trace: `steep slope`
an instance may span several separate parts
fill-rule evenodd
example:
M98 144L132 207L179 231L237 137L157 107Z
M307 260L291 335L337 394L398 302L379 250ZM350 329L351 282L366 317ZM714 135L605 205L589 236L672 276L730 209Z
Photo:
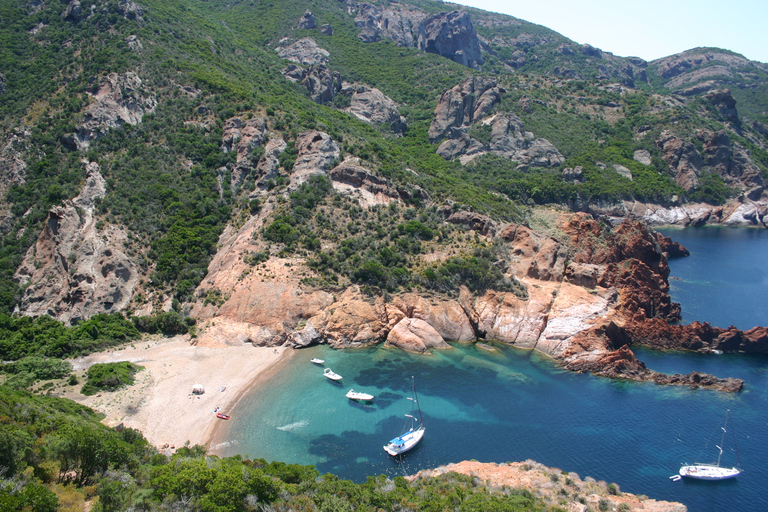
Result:
M580 369L654 379L621 345L642 329L624 330L628 318L673 320L663 272L652 268L643 286L606 267L628 259L573 261L574 233L568 215L549 220L543 233L531 206L552 204L613 219L764 225L767 201L764 189L768 143L760 101L741 91L760 90L766 83L765 67L724 51L692 52L654 63L618 57L512 17L426 1L407 3L335 1L248 3L174 1L33 3L3 0L0 59L2 134L2 309L32 316L46 314L73 323L104 311L146 316L166 311L217 324L230 321L257 344L329 342L339 346L388 341L416 350L485 336L536 348ZM620 250L624 241L587 216L576 224ZM679 95L676 80L687 87L716 72L728 79ZM621 294L640 294L629 310ZM585 353L600 354L595 360L581 361Z

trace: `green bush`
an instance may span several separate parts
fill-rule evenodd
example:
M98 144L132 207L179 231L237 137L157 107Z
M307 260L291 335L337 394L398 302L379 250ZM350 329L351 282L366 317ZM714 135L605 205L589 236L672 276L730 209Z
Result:
M106 391L113 391L125 385L129 386L134 383L134 374L143 369L143 367L126 361L113 363L98 363L91 366L87 371L87 380L80 392L85 395L92 395L103 390Z

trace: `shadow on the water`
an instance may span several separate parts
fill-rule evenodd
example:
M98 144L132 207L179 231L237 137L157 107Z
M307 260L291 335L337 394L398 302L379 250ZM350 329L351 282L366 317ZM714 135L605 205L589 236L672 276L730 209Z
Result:
M367 413L375 412L376 407L373 401L366 401L348 400L349 406L355 409L357 409Z

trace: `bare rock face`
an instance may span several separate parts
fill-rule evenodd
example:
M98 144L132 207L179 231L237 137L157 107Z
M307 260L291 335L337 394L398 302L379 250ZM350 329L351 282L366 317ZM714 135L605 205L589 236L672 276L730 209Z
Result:
M139 76L131 72L127 72L121 75L114 73L102 78L96 91L92 94L93 102L85 110L84 123L77 127L76 133L65 135L63 142L72 149L83 150L89 148L90 142L106 134L109 129L117 128L125 124L135 125L141 122L144 115L153 112L158 102L153 95L146 95Z
M675 175L676 183L687 191L691 191L698 186L699 173L703 165L703 160L700 154L696 148L691 142L687 142L666 130L661 133L661 134L656 144L662 152L662 157Z
M359 38L362 42L369 43L375 42L385 39L390 39L399 47L414 47L414 26L426 15L423 11L415 9L409 6L392 4L388 8L383 8L367 3L363 3L359 7L354 20L356 27L360 28Z
M264 118L253 118L246 121L239 117L234 117L226 120L223 127L222 144L222 151L226 153L233 151L237 152L236 162L239 163L246 159L255 148L263 145L267 139L267 126Z
M24 128L16 128L8 133L8 135L0 150L0 196L4 197L6 193L11 185L24 183L26 172L26 164L23 157L29 148L29 142L31 135L31 131Z
M103 197L105 192L105 182L96 163L89 163L86 183L80 194L71 201L51 209L46 224L35 245L30 248L15 276L19 283L26 286L20 308L22 314L30 316L50 315L64 322L76 322L100 313L110 313L122 310L129 304L138 275L135 264L127 257L123 249L124 233L116 229L103 233L96 231L94 213L97 198Z
M281 138L277 137L268 141L265 146L265 152L259 160L254 171L254 175L256 179L256 188L251 195L259 195L257 190L263 190L267 188L270 180L274 180L277 176L277 172L280 166L279 161L279 155L287 148L287 143Z
M419 23L418 32L418 48L422 51L439 55L470 68L477 69L482 65L484 61L481 55L481 49L479 40L469 14L463 11L454 11L449 13L439 13L427 17Z
M710 132L702 129L698 134L698 138L704 143L705 164L710 167L721 176L727 185L744 189L764 186L761 168L752 162L748 150L736 142L732 142L725 131Z
M261 118L253 118L246 121L239 117L233 117L224 122L222 138L222 151L226 153L232 151L237 151L236 164L231 175L232 187L241 184L247 175L252 172L257 163L250 160L251 153L254 149L263 145L267 139L267 126L265 120Z
M652 159L651 154L648 150L640 149L634 152L633 157L634 160L644 165L648 166L652 164Z
M143 21L143 10L141 6L131 0L118 0L118 11L122 14L124 18L131 20L138 21Z
M385 205L401 201L400 193L385 180L370 173L367 169L354 164L345 162L333 168L329 173L334 188L338 191L357 196L360 203L369 206L381 204Z
M291 43L287 39L281 41L276 50L280 57L302 66L326 65L329 61L330 53L318 46L314 39L307 37Z
M330 170L333 163L338 160L340 153L340 147L328 134L314 130L310 130L302 133L297 137L295 145L298 154L292 170L291 179L291 186L294 187L304 182L310 176L315 174L326 173Z
M565 161L564 156L547 139L535 137L533 133L524 130L523 123L515 114L508 113L504 115L497 115L490 121L491 129L491 140L487 147L487 151L517 162L522 165L533 167L556 167ZM464 158L463 163L469 160Z
M735 125L739 125L740 123L736 106L736 101L731 94L729 88L708 93L705 97L708 101L712 102L718 109L720 113L726 120Z
M298 26L299 29L312 29L317 28L317 25L315 17L311 11L307 10L302 16L299 21Z
M472 230L484 236L488 236L492 237L496 234L497 226L495 222L489 217L475 212L470 212L465 210L453 211L448 209L441 211L445 217L447 222L463 226L467 230Z
M425 353L431 348L446 349L451 348L443 339L441 335L428 323L422 320L415 318L403 318L389 331L386 344L398 347L409 352Z
M71 0L67 5L64 11L62 12L61 17L63 20L75 23L81 19L82 15L82 10L80 2L77 0Z
M434 117L429 130L430 141L434 143L445 137L454 138L462 133L459 129L468 127L472 122L482 119L500 100L503 89L498 86L495 80L487 78L475 78L469 77L451 89L446 90L441 96L436 107Z
M359 84L344 83L340 93L350 98L350 106L345 110L364 122L389 125L393 132L402 134L406 125L404 117L400 115L397 106L393 100L384 94L378 89Z
M333 72L325 64L311 65L307 70L293 64L282 70L283 75L291 81L298 82L306 87L313 101L317 103L322 104L329 102L341 91L342 85L341 75L337 72Z

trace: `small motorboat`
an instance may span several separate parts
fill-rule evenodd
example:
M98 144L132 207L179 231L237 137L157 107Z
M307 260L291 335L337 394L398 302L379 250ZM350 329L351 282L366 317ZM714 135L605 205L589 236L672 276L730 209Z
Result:
M319 365L324 363L325 361L321 359L317 358L312 358L311 361L312 363L317 364Z
M329 379L335 381L339 381L343 378L342 377L334 372L329 368L325 368L323 372L323 375Z
M370 401L374 399L374 396L366 393L360 392L355 392L352 388L347 392L346 396L348 399L362 401Z
M217 413L216 414L217 418L225 420L229 420L231 416L220 412Z

